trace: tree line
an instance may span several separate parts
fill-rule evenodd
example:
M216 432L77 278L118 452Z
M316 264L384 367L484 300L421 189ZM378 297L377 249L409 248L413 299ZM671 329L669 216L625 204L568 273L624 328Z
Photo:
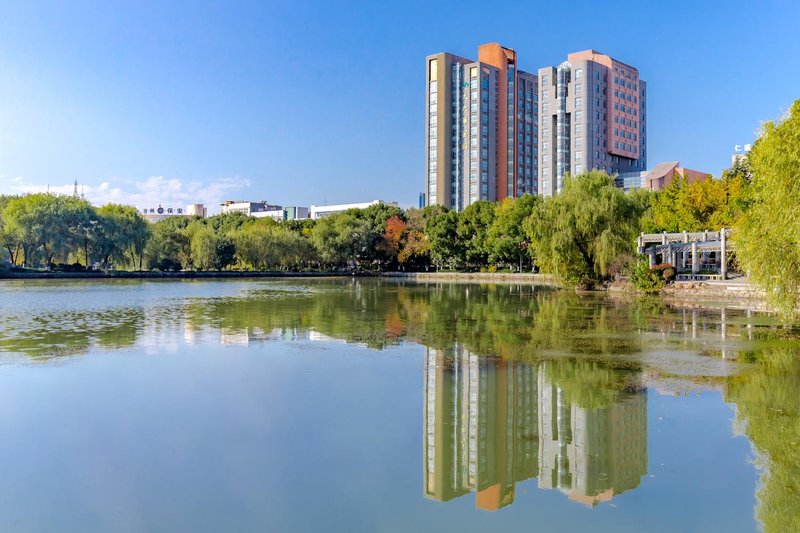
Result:
M521 196L498 203L476 202L460 213L440 206L405 210L381 203L316 220L279 221L233 213L207 217L171 217L154 224L147 223L133 207L112 204L97 208L83 200L69 196L46 194L0 197L0 237L9 263L20 268L98 268L174 270L323 270L338 269L355 271L494 270L539 271L556 274L568 283L592 285L619 273L633 256L635 238L640 229L677 231L727 222L731 202L738 202L739 195L726 192L711 206L698 205L710 197L702 186L677 180L661 194L639 191L627 194L615 186L612 176L598 170L568 179L564 190L555 197ZM727 183L742 178L737 172L735 179L714 180L713 186L735 188Z
M46 194L0 197L0 239L7 261L14 266L36 268L58 266L174 270L321 270L418 271L431 269L540 271L557 275L567 284L594 285L625 271L652 275L635 256L635 236L640 232L716 231L723 227L735 228L736 259L754 282L765 289L774 304L784 309L797 308L800 282L800 226L795 215L800 202L800 100L779 121L767 123L747 159L736 162L719 177L690 183L677 177L661 192L619 190L610 175L598 170L567 178L564 191L553 197L525 196L496 203L476 202L460 213L438 206L404 210L384 203L315 220L278 221L228 213L207 218L173 217L150 226L132 206L108 205L97 208L78 198Z

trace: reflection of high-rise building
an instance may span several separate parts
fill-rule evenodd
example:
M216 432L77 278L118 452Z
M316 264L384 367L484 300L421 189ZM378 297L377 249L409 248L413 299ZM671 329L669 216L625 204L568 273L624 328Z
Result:
M646 393L621 394L617 401L601 407L582 407L569 401L564 390L556 384L547 381L544 362L539 374L539 401L540 457L539 486L543 488L559 488L574 500L591 505L611 499L615 495L636 487L647 468Z
M535 476L537 471L536 404L536 370L530 365L491 361L457 347L451 351L428 350L425 365L425 495L434 499L445 501L476 490L476 506L493 511L514 501L514 483Z
M427 497L441 501L446 501L474 491L476 495L476 506L486 510L496 510L513 502L516 482L539 476L539 487L560 489L577 501L593 504L635 487L646 470L646 396L642 393L622 393L609 405L584 409L568 399L567 392L545 377L545 364L537 365L504 361L478 356L457 345L453 350L428 349L425 362L424 491Z

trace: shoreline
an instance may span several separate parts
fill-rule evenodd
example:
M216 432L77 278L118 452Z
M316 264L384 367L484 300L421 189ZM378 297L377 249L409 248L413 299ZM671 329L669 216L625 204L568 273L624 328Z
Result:
M0 272L0 280L101 280L124 279L222 279L273 278L311 278L334 277L373 277L374 274L333 272L286 272L274 271L254 272L238 271L186 271L168 272L146 271L106 271L84 272L46 272Z
M427 283L449 282L454 283L476 283L527 284L560 287L558 280L552 275L535 273L439 272L347 272L321 271L310 272L252 271L189 271L167 272L145 271L42 272L21 272L5 271L0 273L0 280L114 280L118 279L165 280L261 279L324 278L379 278ZM750 308L754 306L768 311L763 292L749 284L746 278L737 278L733 280L717 281L676 281L654 296L666 302L685 306L700 303L739 303ZM638 295L626 281L612 283L604 292L613 297Z

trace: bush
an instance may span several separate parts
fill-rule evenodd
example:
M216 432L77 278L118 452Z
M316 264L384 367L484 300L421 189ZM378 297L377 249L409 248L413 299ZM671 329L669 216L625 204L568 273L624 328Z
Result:
M664 280L668 283L674 281L677 276L677 272L675 268L670 266L665 268L661 271L661 275Z
M651 270L658 276L662 278L667 283L671 282L675 280L677 276L677 271L674 266L669 263L662 263L653 266Z
M630 281L637 290L647 293L656 293L660 291L666 283L665 279L662 273L666 268L660 270L656 268L662 265L657 265L652 270L649 266L649 261L643 256L641 256L629 265L629 277ZM672 268L670 264L666 266Z

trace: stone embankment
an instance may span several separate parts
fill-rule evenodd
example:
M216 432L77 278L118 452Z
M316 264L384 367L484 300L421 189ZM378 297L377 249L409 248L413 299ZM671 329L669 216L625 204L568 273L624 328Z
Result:
M406 279L421 282L458 282L481 283L520 283L544 285L557 285L557 281L553 276L544 274L524 273L494 273L472 272L389 272L382 274L384 277L393 278Z
M741 277L730 280L712 281L679 281L669 284L658 295L667 302L683 306L691 306L695 304L717 302L752 309L768 310L765 300L764 292L750 284L746 278ZM626 281L612 283L608 290L613 294L636 294L635 289Z

